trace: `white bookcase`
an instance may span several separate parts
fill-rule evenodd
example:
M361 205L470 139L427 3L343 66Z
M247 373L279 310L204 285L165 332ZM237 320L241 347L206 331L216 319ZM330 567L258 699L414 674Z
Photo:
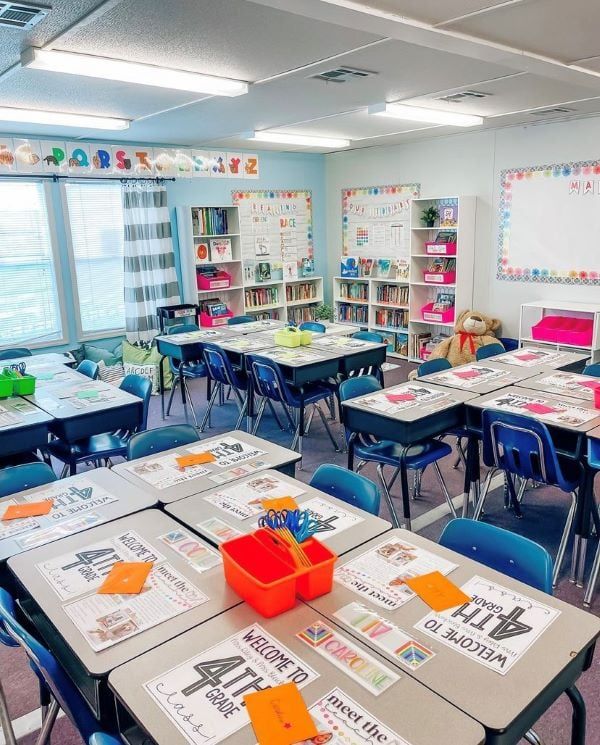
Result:
M593 363L600 361L600 304L572 302L550 301L536 301L522 304L520 308L519 339L519 346L528 345L550 346L558 350L580 350L589 352ZM538 323L546 316L568 316L592 320L592 340L590 344L565 343L535 339L532 335L532 327Z
M245 276L241 253L239 212L237 206L227 205L204 205L200 207L188 206L178 207L176 211L184 302L196 304L209 297L219 297L235 315L250 314L259 318L264 314L277 314L278 319L299 321L311 320L312 310L323 301L323 278L316 276L299 277L293 280L273 279L261 282ZM218 238L227 238L231 239L232 259L224 262L208 261L232 275L231 287L224 289L198 290L196 275L197 267L207 263L199 260L197 252L199 244ZM211 234L201 232L194 217L194 212L205 207L219 207L227 212L227 233ZM286 301L288 296L292 298L291 302Z

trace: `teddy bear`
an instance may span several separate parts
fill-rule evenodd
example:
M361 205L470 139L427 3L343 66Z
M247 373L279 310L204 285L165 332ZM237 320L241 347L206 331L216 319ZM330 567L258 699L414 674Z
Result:
M454 328L454 335L445 339L436 346L427 359L446 358L453 367L473 362L476 358L476 352L478 348L493 343L499 343L494 334L500 326L500 321L489 317L482 313L472 310L466 310L461 313L456 320Z

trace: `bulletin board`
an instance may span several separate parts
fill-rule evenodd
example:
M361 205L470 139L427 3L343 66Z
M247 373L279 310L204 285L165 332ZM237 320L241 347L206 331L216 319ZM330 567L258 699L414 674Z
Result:
M265 261L270 262L280 262L284 265L298 263L303 259L313 259L312 192L308 190L276 191L232 191L233 203L238 205L239 211L242 261L247 262Z
M501 172L499 211L497 277L502 280L577 285L600 285L600 161L587 161L509 169Z
M420 196L420 184L407 184L348 188L342 189L342 255L369 257L399 257L408 258L410 251L410 216L411 200Z

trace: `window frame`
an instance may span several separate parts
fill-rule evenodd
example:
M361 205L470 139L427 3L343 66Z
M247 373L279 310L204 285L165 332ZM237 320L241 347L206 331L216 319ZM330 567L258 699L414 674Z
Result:
M84 342L124 336L126 331L125 326L94 332L84 332L82 327L81 310L78 287L71 223L66 188L68 181L64 180L60 185L60 195L65 232L69 267L70 280L73 300L77 340ZM105 179L77 179L69 178L68 183L88 184L101 182Z
M6 175L0 177L1 182L20 182L42 184L44 200L49 233L51 253L54 270L58 311L61 327L60 336L52 340L36 341L23 340L19 342L12 342L8 344L0 344L0 350L10 349L16 346L24 346L31 349L48 348L69 344L68 316L66 310L66 303L63 276L63 267L61 259L54 208L55 202L52 191L52 183L50 179L36 178L18 179Z

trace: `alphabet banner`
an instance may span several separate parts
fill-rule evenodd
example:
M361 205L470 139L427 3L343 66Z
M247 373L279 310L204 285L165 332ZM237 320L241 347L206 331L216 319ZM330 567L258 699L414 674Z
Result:
M123 145L0 137L0 173L49 174L83 177L121 176L125 177L214 178L258 179L260 175L259 155L255 154L178 148L156 148L139 145Z

